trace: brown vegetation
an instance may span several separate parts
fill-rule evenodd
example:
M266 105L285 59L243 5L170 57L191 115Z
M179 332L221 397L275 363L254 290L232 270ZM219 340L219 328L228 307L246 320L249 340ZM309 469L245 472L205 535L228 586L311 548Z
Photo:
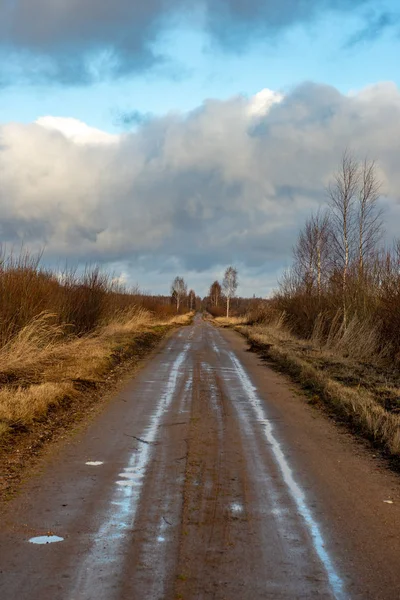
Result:
M362 434L384 449L391 455L400 456L400 375L397 369L378 361L372 362L364 359L368 352L368 343L373 350L376 342L373 333L368 337L362 324L353 323L348 326L355 334L353 339L344 332L321 345L312 340L303 340L292 334L286 325L284 315L276 315L272 320L250 326L243 322L238 328L250 341L252 348L287 372L307 390L312 403L324 402L335 415L351 425L357 432ZM360 346L357 340L364 340L364 345Z
M286 272L274 297L249 307L246 316L232 320L216 320L222 325L236 325L249 339L253 347L289 373L310 391L314 401L322 401L338 416L393 455L400 456L400 241L395 241L391 249L385 249L380 242L383 225L382 213L379 207L380 183L377 177L375 163L367 160L360 162L346 151L332 183L327 190L327 207L308 219L294 247L292 268Z
M381 234L383 227L382 213L379 207L379 195L380 185L373 162L358 162L349 153L345 153L333 183L328 190L327 211L310 217L300 233L294 249L293 266L284 276L273 302L278 310L285 313L286 322L294 333L304 338L330 345L339 339L344 355L349 342L358 353L360 346L364 348L364 358L398 360L400 352L400 244L396 240L390 250L381 245Z
M251 348L259 353L273 365L277 366L290 375L308 392L309 400L312 404L321 404L327 406L333 415L348 424L356 431L371 440L392 456L400 457L400 375L398 369L383 359L377 359L373 362L364 358L374 351L376 344L373 330L367 330L365 324L352 321L347 328L354 334L349 336L345 330L325 340L323 344L316 340L302 340L291 332L285 321L285 315L281 313L269 303L264 301L246 317L228 319L219 317L214 321L221 326L233 326L249 339Z
M151 347L165 332L168 326L186 320L186 315L177 315L170 298L141 295L137 290L126 290L97 268L87 269L80 275L71 271L59 274L42 268L39 260L26 254L18 257L3 257L0 266L0 435L26 429L36 420L44 418L49 408L72 400L88 389L93 389L102 383L115 364L135 354L145 346Z

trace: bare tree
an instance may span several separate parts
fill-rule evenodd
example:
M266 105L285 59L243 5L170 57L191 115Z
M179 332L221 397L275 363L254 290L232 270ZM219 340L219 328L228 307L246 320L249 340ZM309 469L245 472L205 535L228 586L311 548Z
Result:
M216 279L210 287L209 293L210 301L210 302L213 307L218 307L221 297L222 293L222 289L220 284Z
M315 251L313 255L314 259L314 270L315 274L318 297L321 298L323 284L327 281L329 274L330 261L329 256L329 247L331 236L331 225L328 212L322 213L318 211L316 214L311 216L311 229L312 239L315 245Z
M186 295L187 291L187 285L182 277L177 276L172 283L171 288L171 294L174 299L176 303L177 312L179 312L180 305L182 300Z
M294 269L299 281L301 281L305 289L305 291L309 296L312 292L315 284L315 268L317 248L317 244L313 225L311 217L306 222L304 227L299 233L296 245L293 249L294 261Z
M321 296L323 279L327 279L328 269L330 225L328 213L323 214L318 212L308 219L302 231L300 231L296 245L293 249L295 273L298 279L304 286L306 292L309 296L316 288L319 297Z
M196 307L196 295L193 289L191 289L188 294L188 306L190 311L194 310Z
M225 273L222 286L227 300L227 311L226 316L229 317L230 300L235 296L238 285L238 274L236 268L231 266L226 269Z
M363 280L364 276L365 264L374 252L381 237L383 232L383 221L382 216L383 212L377 205L380 196L381 184L376 174L376 166L374 161L368 161L366 158L360 168L360 182L357 206L358 210L358 273L359 283Z
M352 155L346 150L342 157L340 166L334 177L334 182L328 187L329 203L331 211L332 231L332 237L334 256L336 267L341 273L342 289L342 304L344 325L346 325L347 319L347 309L346 298L348 274L350 262L354 252L354 248L356 225L356 201L359 189L360 176L358 163Z

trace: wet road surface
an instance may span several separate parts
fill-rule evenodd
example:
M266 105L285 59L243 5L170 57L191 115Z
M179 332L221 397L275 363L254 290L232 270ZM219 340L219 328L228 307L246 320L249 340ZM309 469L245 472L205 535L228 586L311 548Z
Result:
M121 394L79 435L58 449L39 473L28 481L19 497L7 506L0 535L0 598L28 600L201 599L400 598L399 493L398 477L378 468L367 453L289 390L288 382L260 363L260 358L246 351L244 342L235 332L219 330L197 317L192 326L183 328L170 337Z

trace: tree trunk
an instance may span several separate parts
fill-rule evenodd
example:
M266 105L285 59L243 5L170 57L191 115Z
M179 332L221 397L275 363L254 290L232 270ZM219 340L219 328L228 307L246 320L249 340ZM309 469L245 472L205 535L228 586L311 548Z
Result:
M358 273L359 283L361 283L363 279L364 264L363 249L363 244L364 236L363 225L360 218L359 237L359 250Z
M347 276L349 261L349 247L347 241L347 234L345 240L345 259L343 271L342 288L342 292L343 298L342 296L343 308L343 321L345 330L347 326L347 304L346 300L347 288Z
M226 315L228 319L229 316L229 310L230 298L228 295L227 300L227 313Z

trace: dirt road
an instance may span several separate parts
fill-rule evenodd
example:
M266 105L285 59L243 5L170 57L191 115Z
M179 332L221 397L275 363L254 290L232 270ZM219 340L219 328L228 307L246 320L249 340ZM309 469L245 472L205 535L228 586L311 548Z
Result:
M227 599L370 598L375 600L400 598L400 479L385 468L361 446L291 391L287 380L260 363L259 357L246 351L245 342L232 331L219 330L197 317L194 324L172 335L119 396L85 430L52 453L38 473L31 477L18 497L6 507L0 532L0 599L7 600Z

